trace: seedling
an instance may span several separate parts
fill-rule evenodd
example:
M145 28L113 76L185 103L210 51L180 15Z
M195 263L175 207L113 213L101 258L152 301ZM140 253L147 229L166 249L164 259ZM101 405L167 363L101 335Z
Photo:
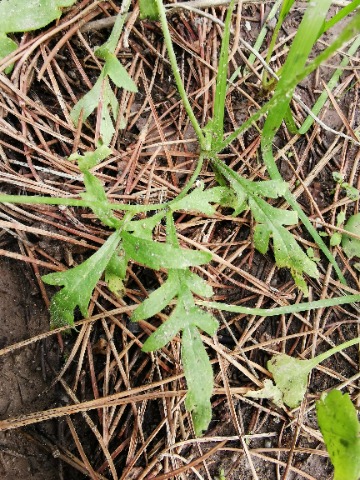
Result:
M245 395L257 398L269 398L280 406L284 404L292 408L296 408L300 404L304 397L306 392L309 373L322 362L331 356L353 345L360 343L360 338L356 338L339 345L311 359L307 360L298 359L285 354L280 354L273 357L267 364L268 369L272 374L276 385L270 385L268 380L265 388L257 392L249 392Z
M131 1L127 0L123 2L122 10L117 17L111 34L107 42L103 45L95 50L94 54L105 62L98 79L90 91L83 97L78 102L73 108L70 115L76 126L81 118L84 123L92 112L101 105L100 122L100 141L107 146L110 142L115 132L114 123L117 119L119 106L118 101L110 85L109 77L117 87L133 92L137 92L137 88L134 82L116 56L115 52L122 30L128 9L129 9ZM123 119L120 123L120 128L125 128ZM113 120L110 118L112 113Z
M206 215L214 214L218 205L233 209L234 216L249 208L255 220L254 245L260 253L267 253L272 243L276 265L289 269L297 286L306 294L307 288L304 273L315 279L319 276L316 263L303 250L287 227L297 224L299 218L334 268L341 281L345 280L331 253L289 190L278 170L272 153L274 137L284 119L291 120L290 102L297 84L325 61L360 30L360 14L356 14L331 45L309 63L308 58L317 39L329 28L355 8L342 9L329 23L326 19L331 0L309 2L302 22L291 46L285 63L271 87L274 91L271 99L233 133L225 133L224 126L231 16L236 2L231 2L226 16L218 68L213 116L204 127L200 125L193 111L179 72L162 0L140 1L141 15L160 21L175 81L186 111L198 138L200 152L198 163L188 183L177 197L168 203L156 205L134 205L109 203L103 185L89 170L112 153L109 148L118 114L118 104L109 80L119 87L136 93L136 85L116 57L115 53L131 0L125 0L108 41L94 52L104 63L99 77L92 89L74 106L71 116L76 126L80 120L86 121L96 108L100 108L95 151L71 156L71 160L77 161L84 178L85 190L79 199L10 196L0 195L0 202L59 204L88 207L104 225L113 231L100 249L82 264L66 272L56 272L42 277L46 283L64 287L53 297L50 309L53 327L74 324L74 312L77 306L85 317L92 292L104 272L114 292L122 291L128 262L134 262L155 270L163 270L167 276L165 282L134 310L132 320L137 321L152 317L170 305L175 304L166 321L144 342L144 352L160 349L180 332L182 339L182 359L188 387L186 407L191 411L196 434L200 435L207 427L211 418L212 368L200 335L200 330L212 336L217 328L217 320L206 310L210 308L259 315L276 315L351 302L360 300L360 295L346 296L269 310L240 307L201 300L212 296L212 288L191 269L211 261L211 253L180 248L173 219L174 212L180 210L201 212ZM219 159L219 155L235 139L266 113L267 117L262 131L261 152L271 180L261 182L252 181L241 176ZM264 386L279 397L279 390L283 402L293 405L300 401L299 390L295 395L287 385L284 372L289 364L298 369L300 386L303 395L309 371L326 357L301 362L288 356L276 358L269 366L278 385L271 387L269 383ZM215 172L219 186L206 190L194 186L206 158ZM154 228L165 219L166 242L156 242L153 237ZM264 199L284 198L291 207L292 211L277 208ZM279 21L283 21L290 9L293 1L284 2ZM156 211L153 216L142 220L134 220L135 214ZM332 354L346 346L331 350ZM62 6L75 2L61 2Z

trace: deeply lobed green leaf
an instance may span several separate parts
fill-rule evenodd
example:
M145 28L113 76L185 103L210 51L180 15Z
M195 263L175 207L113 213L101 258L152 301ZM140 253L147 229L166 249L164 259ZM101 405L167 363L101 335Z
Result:
M298 218L296 212L275 208L265 201L261 197L277 198L286 194L287 190L287 185L283 180L279 179L260 182L253 182L242 177L218 160L213 160L216 171L227 180L234 192L236 197L231 205L236 215L249 207L257 223L254 233L254 246L260 253L264 254L268 251L270 238L272 238L276 264L281 268L284 267L289 268L297 286L306 294L308 289L302 275L305 273L314 278L318 277L319 273L315 262L308 257L298 244L293 236L284 226L297 224Z
M207 263L211 260L211 254L206 252L182 249L174 247L167 243L161 243L134 236L125 231L122 234L123 244L124 248L131 259L148 267L157 270L161 268L167 268L171 269L180 268L185 268L191 266L195 266Z
M145 219L139 220L133 220L125 225L124 229L129 232L133 232L135 237L141 238L147 240L152 240L153 236L153 230L160 222L165 215L164 211L159 213Z
M213 389L213 373L209 358L203 344L198 329L192 325L183 329L182 340L182 360L186 379L188 387L188 391L185 402L186 407L188 411L192 412L192 416L196 435L201 435L207 429L211 419L211 404L210 400Z
M101 101L102 107L100 125L100 133L102 142L108 146L115 131L114 124L118 114L118 102L116 97L110 86L109 81L102 70L102 72L91 90L78 101L69 114L75 125L77 125L81 114L83 123L98 107ZM113 121L110 115L111 112L113 119Z
M119 107L117 99L109 83L109 78L113 81L116 86L132 92L137 92L136 85L116 56L115 52L121 33L124 23L127 11L130 5L130 0L123 1L123 12L118 15L110 36L107 42L95 50L96 56L106 61L98 79L90 91L78 101L71 111L70 115L75 125L77 125L81 114L84 122L101 103L100 133L101 140L105 145L109 144L115 132L114 123L117 119ZM125 128L124 121L120 121L120 128Z
M113 214L110 203L109 203L103 186L99 179L89 172L89 169L93 167L108 156L112 152L107 146L102 145L93 152L87 152L83 155L73 154L69 157L69 160L77 160L80 169L83 173L84 177L85 192L80 195L82 199L89 202L89 205L95 214L103 223L111 228L119 228L121 223Z
M51 321L52 328L55 328L68 325L73 327L74 323L74 310L78 306L83 316L86 316L88 307L92 293L96 285L116 250L120 242L121 238L119 231L115 231L107 240L97 252L80 265L67 271L51 273L42 277L42 280L49 285L60 286L64 287L53 296L50 307Z
M143 351L149 352L162 348L174 338L178 332L182 332L182 357L188 388L186 403L187 409L191 411L196 434L199 435L207 428L211 418L211 405L210 400L213 387L213 376L210 362L200 338L199 329L204 331L210 335L214 335L218 326L218 322L211 314L200 309L195 303L193 293L204 296L212 296L212 289L205 281L187 268L199 260L210 259L206 255L201 257L190 255L197 252L185 251L179 247L175 234L171 211L167 216L167 244L160 244L144 239L137 239L127 232L123 235L125 248L131 257L135 254L138 260L145 262L165 266L170 265L167 280L134 310L131 320L136 321L148 318L158 313L170 303L172 299L177 298L176 304L168 318L146 341L143 346ZM169 255L165 260L162 255ZM151 260L146 259L150 255Z
M204 190L201 188L196 188L181 199L171 203L171 209L174 210L197 211L210 216L215 214L216 210L215 206L210 203L221 204L229 204L230 199L232 198L232 193L230 189L226 187L216 187Z

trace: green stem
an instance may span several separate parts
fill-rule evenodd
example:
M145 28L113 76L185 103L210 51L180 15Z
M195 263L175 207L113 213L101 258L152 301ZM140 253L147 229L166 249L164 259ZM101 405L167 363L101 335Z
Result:
M174 199L167 203L167 206L169 206L173 203L178 201L185 197L188 192L194 184L202 168L204 160L204 153L202 152L201 151L197 165L188 182L178 196Z
M344 73L344 69L348 64L352 56L355 55L360 46L360 35L357 36L349 49L340 64L340 68L337 69L332 76L327 85L327 89L331 91L337 86L341 75ZM323 91L318 98L312 109L312 113L317 116L324 105L328 97L328 94L326 90ZM310 128L315 121L313 117L309 115L306 119L303 124L297 132L302 135L306 133Z
M216 153L219 153L227 147L233 141L246 130L251 127L251 125L271 109L275 109L282 100L285 90L290 91L299 83L316 69L325 61L338 50L340 49L343 44L355 36L354 32L358 32L360 28L360 14L356 14L333 43L322 52L299 73L297 73L282 91L275 91L272 98L236 130L226 137L222 143L218 147Z
M165 8L163 4L162 0L155 0L157 6L165 42L168 52L170 62L177 87L187 113L198 138L200 145L202 150L205 149L205 137L193 111L191 106L184 86L181 77L177 63L176 56L174 51L170 33L167 21Z
M343 274L334 257L319 234L316 229L310 221L308 217L297 202L295 198L289 190L285 193L284 197L288 203L292 208L298 215L303 224L306 229L318 246L327 259L333 267L341 283L345 285L347 284L346 280Z
M29 204L61 205L71 207L80 207L89 208L98 206L100 202L93 202L86 200L62 197L50 197L0 194L0 203ZM205 156L201 153L199 159L197 166L188 182L178 196L169 202L160 204L142 205L132 205L117 203L114 204L110 203L109 205L112 210L120 210L127 211L134 214L158 210L166 209L173 203L181 199L186 195L193 185L201 170Z
M201 301L197 301L197 304L205 307L233 313L237 313L251 315L257 315L263 317L275 316L296 313L316 309L330 307L345 304L360 302L360 294L356 295L349 295L341 297L337 297L329 299L325 299L311 302L307 302L275 308L269 308L271 309L245 307L225 304L217 302Z
M123 0L120 13L117 16L111 34L107 41L101 46L96 49L94 53L99 58L106 59L105 57L107 52L115 53L116 48L121 35L124 24L127 17L127 13L129 9L131 4L131 0Z
M65 206L89 208L99 206L99 202L93 202L86 200L75 199L71 198L53 197L29 196L23 195L19 196L15 195L4 195L0 195L0 203L29 204L61 205ZM168 203L147 205L110 204L110 208L113 210L121 210L131 212L135 214L155 210L164 209L168 207Z
M353 339L336 346L327 351L323 353L318 355L312 359L306 360L312 364L312 368L316 367L319 364L331 356L347 348L356 344L360 343L360 337Z

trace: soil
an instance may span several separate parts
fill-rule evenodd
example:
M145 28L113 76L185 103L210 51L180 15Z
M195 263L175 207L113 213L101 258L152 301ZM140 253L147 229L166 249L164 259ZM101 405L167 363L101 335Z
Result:
M355 346L327 360L311 375L306 396L300 407L292 410L243 396L249 390L257 390L268 376L267 361L280 351L304 359L360 334L357 304L279 317L264 317L214 313L221 324L213 339L203 336L215 375L211 423L203 438L196 438L191 420L184 403L186 384L184 380L179 337L156 353L142 353L141 345L170 312L169 307L155 317L135 324L129 321L133 307L164 282L167 274L130 263L121 296L112 293L102 278L93 293L87 320L75 310L76 329L63 328L60 334L50 330L49 302L57 289L44 284L40 276L78 266L104 243L110 232L88 208L0 203L0 479L49 480L148 480L152 479L261 480L328 480L334 473L316 421L315 400L326 390L342 387L356 403L358 396L358 351ZM67 160L71 153L93 151L99 137L99 116L94 112L80 129L74 127L69 114L76 101L86 94L98 78L100 65L92 50L107 41L110 29L90 22L112 18L122 2L83 0L64 12L62 19L42 30L14 36L25 47L10 76L0 75L0 193L78 198L85 188L77 163ZM197 163L197 140L176 92L158 23L138 20L137 2L133 2L125 33L120 39L118 57L140 89L136 94L114 89L119 102L119 122L127 127L117 130L111 143L112 155L93 169L111 202L159 204L174 198L186 183ZM336 228L336 215L343 210L347 217L358 211L358 201L350 200L331 174L341 171L348 182L359 189L358 147L335 131L349 135L359 127L358 76L354 58L319 116L331 130L315 124L305 136L294 136L282 125L273 147L283 177L299 195L299 203L327 241ZM234 218L231 209L218 208L214 216L181 211L174 217L182 248L204 247L217 255L211 263L194 270L214 287L214 300L238 305L268 308L305 301L287 269L277 269L271 250L262 256L253 246L254 220L247 210ZM202 125L212 113L212 78L220 47L221 27L211 20L188 10L174 11L169 20L177 57L191 102ZM291 229L304 249L313 248L321 274L318 280L307 277L311 301L360 291L356 260L348 261L340 246L332 249L349 285L343 287L303 227ZM255 71L238 78L228 94L225 127L230 133L266 100L259 81L260 63L255 62ZM221 154L223 160L242 176L260 181L267 178L259 150L261 121ZM270 6L243 2L240 35L253 46ZM335 69L329 64L303 81L297 91L310 107ZM292 39L307 3L297 2L281 30L280 41ZM231 75L250 53L238 46L229 67ZM198 178L207 187L215 186L214 175L206 161ZM273 67L279 68L284 60L286 43L279 45ZM295 103L292 112L300 125L307 114ZM165 241L165 227L161 223L154 231L154 240ZM223 22L225 8L209 8L207 12ZM32 51L32 39L41 46ZM264 42L269 45L271 30ZM272 203L281 207L281 198ZM325 47L318 43L316 53ZM330 60L336 66L340 58Z
M0 357L1 378L0 391L0 419L17 416L36 410L40 411L53 406L54 394L46 391L49 385L49 375L44 369L43 358L46 354L46 345L37 343L15 351L5 356ZM1 256L0 265L0 348L8 346L27 339L47 330L49 322L48 315L40 298L34 291L34 279L24 272L27 267ZM58 463L51 454L38 446L26 431L15 431L0 432L0 478L6 480L30 479L53 480L58 480Z

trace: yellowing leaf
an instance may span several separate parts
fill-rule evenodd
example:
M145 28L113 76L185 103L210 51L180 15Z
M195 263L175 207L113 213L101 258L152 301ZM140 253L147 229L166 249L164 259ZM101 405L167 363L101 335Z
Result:
M360 338L354 338L335 347L310 359L304 360L291 357L286 354L280 354L273 357L267 364L267 368L273 375L276 385L283 394L283 402L291 408L297 407L303 399L307 389L308 376L312 369L329 357L353 345L360 343Z
M272 358L267 364L268 369L273 375L277 388L283 393L283 402L290 407L293 408L297 407L301 402L305 395L307 387L308 376L314 365L310 360L300 360L289 356L285 354L280 354Z
M258 399L268 399L272 401L278 406L281 407L283 406L283 395L281 390L275 385L274 385L272 381L266 378L263 383L264 383L264 388L256 391L249 391L243 396Z

